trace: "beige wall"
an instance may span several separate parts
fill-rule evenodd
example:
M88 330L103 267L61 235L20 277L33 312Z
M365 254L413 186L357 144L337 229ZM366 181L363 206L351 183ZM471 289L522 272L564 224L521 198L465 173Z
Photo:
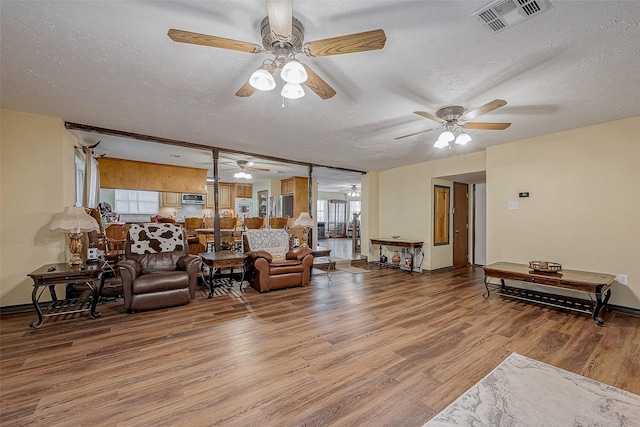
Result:
M452 242L448 245L434 247L432 243L433 213L433 180L441 177L485 170L485 152L478 152L384 171L373 174L369 173L363 177L363 210L369 218L369 222L363 222L363 247L362 254L369 254L369 237L387 237L396 234L406 239L420 240L424 242L425 259L422 265L422 270L432 270L452 266ZM367 185L374 181L376 185ZM375 198L375 202L366 199Z
M52 214L74 204L75 192L74 146L77 142L75 137L65 129L62 119L35 115L1 109L0 147L0 203L2 207L0 215L0 305L5 306L31 303L32 280L25 275L45 264L66 261L67 253L64 232L50 232L48 227Z
M562 263L565 268L616 274L629 274L629 286L614 284L611 303L640 309L640 179L640 116L629 119L592 126L492 147L487 150L487 262L506 261L525 263L531 260L548 260ZM518 201L519 210L508 210L509 201ZM518 198L518 192L530 191L530 198Z

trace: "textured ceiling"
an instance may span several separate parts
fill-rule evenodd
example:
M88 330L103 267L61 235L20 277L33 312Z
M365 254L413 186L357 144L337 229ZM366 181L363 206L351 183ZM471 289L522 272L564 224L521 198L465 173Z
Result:
M125 1L2 1L0 8L1 61L0 82L2 108L60 117L71 122L312 163L368 171L381 170L485 149L489 146L593 124L640 115L640 1L552 1L548 11L496 34L487 31L471 15L489 1L293 1L293 12L305 27L305 42L380 28L386 32L387 42L383 50L316 58L301 58L338 92L333 98L324 101L309 90L303 99L283 102L278 89L241 99L233 94L268 56L172 42L167 35L169 27L261 44L259 24L267 14L264 0L248 1ZM441 150L432 148L438 131L398 140L394 137L438 126L433 122L412 113L417 110L432 112L450 104L472 109L499 97L509 104L474 120L513 123L506 131L469 130L473 140L467 146ZM191 156L169 157L180 149L90 134L88 141L103 140L97 152L113 156L179 164ZM320 180L342 188L358 182L360 177L318 168ZM306 176L306 169L297 167L292 172ZM278 170L278 165L266 162L269 169Z

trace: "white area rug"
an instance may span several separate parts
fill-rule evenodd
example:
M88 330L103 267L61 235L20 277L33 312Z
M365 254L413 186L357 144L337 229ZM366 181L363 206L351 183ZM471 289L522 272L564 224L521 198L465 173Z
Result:
M340 269L348 267L351 267L351 261L350 259L338 258L332 258L332 262L336 263L335 264L335 269Z
M366 273L370 272L370 270L362 269L363 268L354 267L348 266L350 267L342 267L336 268L337 270L351 273L355 274Z
M546 427L597 426L601 427L616 426L640 426L640 396L514 353L512 353L500 365L431 420L426 423L423 427L450 426L481 426Z

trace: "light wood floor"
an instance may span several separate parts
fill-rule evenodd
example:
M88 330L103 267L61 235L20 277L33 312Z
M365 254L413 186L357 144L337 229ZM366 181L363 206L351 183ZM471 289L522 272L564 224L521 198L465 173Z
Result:
M1 424L6 426L99 425L146 426L174 425L275 426L420 426L502 362L513 351L640 395L640 318L618 313L604 313L605 325L598 328L588 315L539 306L493 296L483 300L482 269L471 267L449 272L411 276L402 271L373 267L365 274L335 273L330 283L325 275L314 276L312 286L260 294L250 288L243 297L223 295L207 301L204 290L187 306L136 314L124 314L119 300L99 306L103 318L47 318L39 331L27 327L36 313L7 315L1 317Z

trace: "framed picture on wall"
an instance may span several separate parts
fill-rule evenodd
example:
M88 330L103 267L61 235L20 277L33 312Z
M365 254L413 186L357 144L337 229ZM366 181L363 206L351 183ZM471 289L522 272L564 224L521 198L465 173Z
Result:
M434 246L441 245L445 245L449 244L449 221L450 187L446 186L436 185L434 187L434 225L433 230L434 242Z

